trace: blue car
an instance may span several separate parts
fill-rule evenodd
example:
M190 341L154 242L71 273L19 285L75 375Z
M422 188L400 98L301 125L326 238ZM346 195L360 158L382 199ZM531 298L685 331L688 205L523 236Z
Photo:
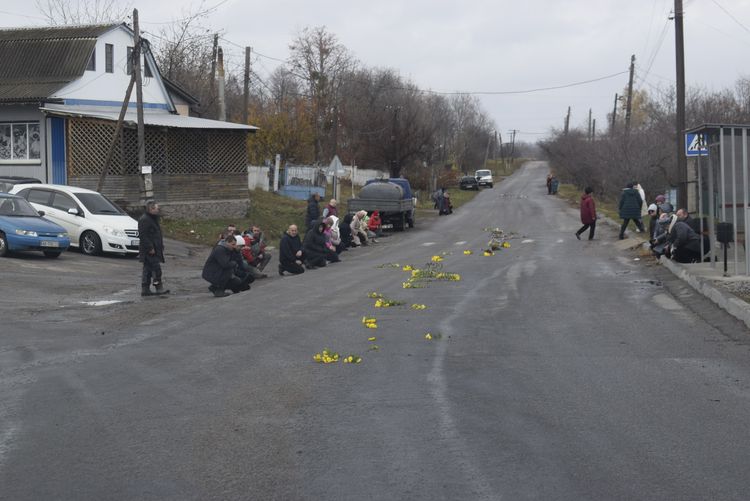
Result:
M0 193L0 257L4 257L11 251L24 251L33 250L42 251L46 257L56 258L70 246L70 239L65 229L57 224L47 220L22 197L8 194Z

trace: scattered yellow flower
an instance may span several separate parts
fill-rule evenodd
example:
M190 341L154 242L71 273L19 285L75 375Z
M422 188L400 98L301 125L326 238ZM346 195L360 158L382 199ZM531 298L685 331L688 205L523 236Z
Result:
M492 256L494 254L493 252L489 250L485 250L483 253L483 255L487 257L488 256Z
M368 297L373 298L379 298L383 297L382 294L375 292L370 292L369 294L368 292Z
M411 282L407 281L402 283L402 286L404 289L413 288L413 286Z
M379 346L377 345L371 345L368 349L368 351L375 351L379 350Z
M410 265L405 265L404 267L403 265L402 271L412 271L413 269L414 268Z
M433 339L433 335L432 337L431 333L426 333L424 337L424 338L428 340L432 340Z
M439 262L443 261L443 259L442 257L438 255L435 255L431 257L431 261L434 262Z
M503 242L502 245L503 248L510 248L511 246L509 242Z
M377 329L377 324L373 321L374 322L369 322L365 324L365 327L371 329Z
M313 357L314 361L318 363L328 364L337 362L339 359L339 354L335 352L331 352L328 348L324 348L324 350L320 353L316 353Z
M362 324L372 323L376 322L376 319L372 317L368 317L364 316L362 318Z
M362 358L360 356L354 355L350 355L348 356L343 358L343 363L352 363L357 364L362 362Z
M376 337L370 337L369 336L368 341L373 342L371 341L376 341Z
M465 255L471 255L473 252L470 250L464 250L463 253Z
M423 310L427 308L427 306L423 304L412 304L411 307L412 309L417 310Z

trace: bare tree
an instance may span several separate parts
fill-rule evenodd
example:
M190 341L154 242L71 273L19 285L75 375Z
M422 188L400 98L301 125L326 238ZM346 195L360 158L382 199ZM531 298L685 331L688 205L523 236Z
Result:
M50 25L102 24L123 22L132 10L132 1L123 4L117 0L34 0L38 10Z

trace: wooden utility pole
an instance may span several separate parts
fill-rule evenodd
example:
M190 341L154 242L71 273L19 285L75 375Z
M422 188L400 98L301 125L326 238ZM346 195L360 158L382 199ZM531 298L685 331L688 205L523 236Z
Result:
M635 55L632 55L629 73L628 96L627 94L626 109L625 124L626 134L629 134L630 130L630 126L632 106L633 84L634 77L634 73Z
M514 129L514 130L509 131L511 132L511 149L510 154L511 162L514 157L515 141L516 134L518 131Z
M248 124L249 92L250 75L251 53L251 47L245 47L245 67L244 78L243 101L243 124Z
M210 96L213 104L215 98L215 88L216 70L216 66L218 46L218 41L219 37L218 33L214 34L212 56L211 66L210 85Z
M588 122L587 137L588 141L591 141L592 137L592 110L590 107L588 115Z
M675 36L676 58L676 125L677 170L678 188L677 206L681 208L687 207L687 163L686 154L684 146L685 114L685 77L684 54L683 11L683 4L682 0L675 0L674 5Z
M144 172L146 163L145 156L145 134L143 110L143 98L141 64L142 42L140 37L138 11L134 8L133 15L134 43L133 55L134 59L133 69L135 76L137 120L137 136L138 168L141 174L142 184L142 197L144 204L146 200L153 196L153 187L151 173L150 171Z
M615 95L612 116L611 129L610 133L613 138L615 134L617 108L619 97L617 93Z
M217 53L218 55L218 103L219 107L217 120L226 121L225 89L225 77L223 55L223 50L220 46Z
M130 80L120 112L110 146L101 171L96 191L102 192L104 184L114 152L120 136L124 119L135 82L135 73L133 73Z
M567 135L569 131L569 125L571 110L570 106L569 105L566 117L564 123L564 134Z
M595 141L596 135L596 119L594 118L592 122L591 139L592 142Z

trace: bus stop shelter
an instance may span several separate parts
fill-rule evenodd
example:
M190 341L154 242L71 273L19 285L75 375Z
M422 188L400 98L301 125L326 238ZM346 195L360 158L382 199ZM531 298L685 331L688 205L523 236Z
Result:
M750 275L750 252L745 241L750 220L749 203L750 171L749 145L750 125L705 124L686 131L686 153L695 163L694 177L690 183L689 196L698 203L693 204L701 218L702 231L707 229L710 240L711 267L717 267L717 257L723 258L723 253L718 253L716 227L718 223L732 223L732 242L728 255L729 270L737 274ZM707 224L707 228L703 229L703 224Z

